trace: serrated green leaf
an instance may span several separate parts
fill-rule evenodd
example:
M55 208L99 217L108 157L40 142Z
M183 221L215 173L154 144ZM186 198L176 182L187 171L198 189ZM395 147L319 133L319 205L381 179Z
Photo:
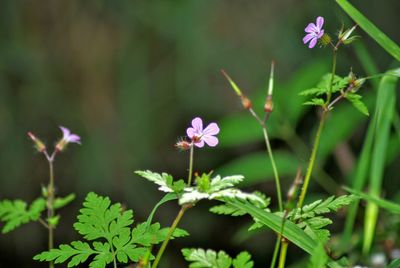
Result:
M135 171L135 173L160 186L158 189L161 191L166 192L174 192L173 185L173 177L170 175L166 173L161 173L161 174L153 172L149 170L141 171L137 170L139 171Z
M188 268L229 268L233 260L223 251L216 252L210 249L206 250L200 248L198 249L182 249L183 255L186 261L191 262Z
M64 197L59 197L54 200L54 204L53 205L54 209L58 209L63 207L67 205L75 199L75 194L72 193Z
M369 116L369 114L367 106L361 100L362 96L354 93L347 93L345 96L346 99L352 103L352 105L362 113L368 116Z
M325 104L325 103L324 99L318 98L314 98L309 101L303 103L303 105L309 105L320 106L324 106Z
M20 200L13 200L15 201L8 200L4 200L0 202L0 220L6 223L5 224L2 230L2 233L6 233L11 231L21 225L29 222L30 221L36 221L40 218L40 214L46 209L46 201L42 198L37 198L30 206L27 210L27 205L24 201Z
M81 209L78 218L78 222L74 224L74 227L85 239L92 240L103 237L109 241L123 229L133 223L133 212L129 210L122 212L122 208L119 202L110 206L111 203L109 198L99 196L92 192L87 195L84 204L84 208Z
M68 267L73 267L78 265L86 261L90 255L98 253L90 247L89 244L79 241L74 241L69 245L63 244L58 247L60 248L51 249L50 251L46 251L34 256L33 259L43 261L54 261L56 264L65 262L67 259L71 258L70 262L68 263Z
M160 223L154 223L149 226L145 223L141 223L136 226L132 231L132 243L138 244L144 246L149 246L160 243L165 240L169 230L169 228L160 228ZM186 236L189 234L185 230L177 228L174 232L172 238Z
M254 264L255 263L251 260L251 256L248 252L244 251L245 252L241 252L233 261L232 264L234 268L252 268Z

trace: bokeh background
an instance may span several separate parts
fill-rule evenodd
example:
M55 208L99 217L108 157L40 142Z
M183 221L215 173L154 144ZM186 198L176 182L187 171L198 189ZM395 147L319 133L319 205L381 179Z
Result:
M330 49L315 48L311 50L302 44L304 27L319 15L325 17L325 30L333 35L340 29L342 23L351 27L351 22L334 1L289 0L275 1L206 0L144 1L75 0L63 1L1 0L0 12L0 199L21 199L32 201L48 181L48 168L43 156L34 151L26 133L31 131L44 140L50 148L61 135L58 125L66 126L82 137L82 146L72 145L55 160L57 193L62 196L72 192L77 194L76 200L61 211L62 221L56 232L56 245L79 239L72 227L82 201L89 190L108 196L134 210L136 221L144 221L152 207L162 196L155 186L134 174L134 170L147 169L171 173L177 178L186 178L189 154L176 150L173 145L184 133L193 117L200 116L207 122L215 121L221 125L220 146L195 151L195 171L206 172L213 170L224 175L241 172L249 178L242 186L248 190L261 190L273 198L272 207L277 207L269 164L265 157L262 134L253 118L243 110L236 96L219 72L223 67L253 100L256 109L261 112L270 61L276 61L275 110L269 122L272 141L276 151L285 192L293 179L297 166L307 162L311 140L317 121L317 110L301 105L303 99L296 93L315 84L321 75L330 70ZM249 235L244 231L250 222L247 218L233 219L208 213L211 202L203 202L186 214L181 224L192 236L171 242L161 267L185 267L180 251L181 247L207 247L233 254L246 249L254 256L256 267L265 266L270 258L275 240L274 233L267 231ZM357 159L369 118L360 114L347 103L342 103L325 130L318 162L318 183L313 182L310 198L339 193L341 184L345 184ZM31 257L46 248L46 231L38 224L32 223L0 237L0 267L48 267L45 263L35 263ZM397 43L400 43L399 20L400 1L396 0L353 0L353 4ZM360 62L360 51L367 50L381 72L392 66L392 58L359 29L364 46L344 48L339 57L339 74L346 75L352 67L356 74L365 75L367 71ZM393 139L385 179L385 193L394 198L400 185L397 168L400 163L398 156L399 141ZM167 227L178 211L177 203L163 205L155 217ZM305 257L301 251L291 246L288 263L297 263ZM373 84L365 86L367 104L374 104ZM331 229L340 232L344 221L339 215Z

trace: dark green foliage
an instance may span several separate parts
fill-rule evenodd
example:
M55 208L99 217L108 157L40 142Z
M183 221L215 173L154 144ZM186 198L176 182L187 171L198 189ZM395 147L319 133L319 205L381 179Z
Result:
M189 268L227 268L231 267L236 268L253 268L254 263L251 259L251 255L247 252L241 252L236 258L232 260L232 258L223 251L216 252L210 249L206 250L200 248L198 249L182 249L183 256L190 263Z
M11 231L23 224L27 223L31 221L37 221L40 217L41 213L46 209L46 201L42 198L38 198L31 204L29 208L27 208L27 204L21 200L13 200L15 201L8 200L4 200L0 202L0 217L1 221L6 222L2 230L2 233L6 233Z
M132 210L123 210L120 203L112 204L108 197L102 197L92 192L87 195L87 196L74 227L86 240L93 241L91 245L87 242L75 241L68 245L61 245L57 248L43 252L34 257L35 260L46 261L53 261L56 263L62 263L68 261L68 267L73 267L85 262L91 255L94 259L90 262L89 267L94 268L104 268L108 264L112 262L128 263L129 261L136 262L148 252L149 247L164 240L168 232L169 228L164 228L160 229L160 223L155 223L149 226L145 223L139 224L136 228L130 229L133 222L133 214ZM188 232L178 229L174 232L174 237L186 236Z
M358 94L352 93L351 94L350 92L345 94L345 98L350 102L352 103L352 105L362 113L368 116L369 116L369 114L367 106L361 100L362 96Z

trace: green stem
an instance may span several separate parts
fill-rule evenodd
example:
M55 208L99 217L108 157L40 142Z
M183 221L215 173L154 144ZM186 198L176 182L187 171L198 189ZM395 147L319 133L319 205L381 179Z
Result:
M262 127L265 141L269 157L270 157L271 163L273 170L275 180L277 195L278 199L278 203L279 211L283 211L282 196L281 192L281 188L280 181L276 165L273 155L271 147L268 136L267 130L265 124L263 124Z
M299 199L297 205L298 208L302 208L304 201L307 191L311 176L315 161L320 141L322 129L323 129L327 114L327 110L324 110L319 124L314 143L311 155L304 180L304 182Z
M272 260L271 263L270 268L274 268L276 263L277 258L281 243L281 236L279 233L275 244Z
M55 195L54 190L55 192L54 181L54 168L53 164L54 160L54 157L50 157L52 158L48 158L49 168L49 183L47 191L48 191L47 196L48 219L50 219L55 216L54 215L54 199ZM53 249L54 245L54 228L49 222L48 225L48 248L49 250ZM52 260L50 263L49 261L49 266L50 268L54 268L54 264Z
M190 188L191 185L192 178L193 166L193 159L194 149L194 145L192 144L190 148L190 152L189 167L188 181L187 184Z
M188 205L183 205L178 213L171 226L165 240L163 242L160 248L152 265L151 268L155 268L157 267L166 248L174 232L178 225L186 210L192 206ZM192 142L190 150L189 168L188 181L187 185L190 187L192 179L193 168L193 164L194 146Z
M282 268L286 267L285 266L286 257L287 253L288 245L289 245L287 241L283 241L282 244L281 248L279 262L279 266L277 267Z
M334 79L336 70L337 52L337 45L333 50L333 56L332 69L331 76L330 87L327 96L326 104L329 104L331 100L332 95L332 91Z
M166 238L160 248L158 252L155 260L153 263L152 268L156 268L168 244L168 243L172 236L175 230L188 207L189 206L182 206L178 214L170 228Z

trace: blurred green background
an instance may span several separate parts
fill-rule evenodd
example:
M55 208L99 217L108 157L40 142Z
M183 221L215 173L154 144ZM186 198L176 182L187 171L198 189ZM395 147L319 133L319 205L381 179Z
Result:
M215 170L224 175L242 170L251 179L243 185L249 190L259 189L272 197L275 208L274 187L263 149L262 134L253 120L241 107L234 93L220 73L221 67L227 71L261 110L270 61L276 60L275 110L270 120L270 130L283 178L284 191L288 189L298 164L303 165L307 162L312 135L317 121L316 110L302 106L298 92L315 84L321 75L330 70L330 49L309 49L301 43L305 26L319 15L325 17L325 30L333 35L339 30L343 21L349 27L352 23L334 1L289 0L275 1L206 0L144 1L75 0L63 1L1 0L0 13L0 198L32 200L40 194L40 187L48 182L48 168L43 156L35 152L25 133L32 131L51 147L61 135L58 125L66 126L82 137L82 146L71 145L66 152L57 157L55 167L58 196L76 192L77 198L74 203L61 211L62 221L56 232L56 244L73 241L78 238L71 227L82 201L88 191L110 196L114 202L121 202L134 210L136 221L143 221L162 194L151 184L133 174L136 169L148 169L171 173L177 178L184 178L187 172L188 154L175 149L173 145L184 133L193 117L200 116L207 122L215 121L221 125L220 146L195 151L195 169L198 173ZM181 224L192 236L171 242L161 267L185 267L180 252L181 247L204 247L224 250L233 254L241 250L251 251L259 268L269 261L275 241L272 231L248 238L237 230L250 223L245 219L233 219L208 213L209 203L204 202L188 212ZM344 102L338 109L339 116L328 123L321 148L319 184L312 183L315 196L337 193L352 169L364 137L368 119ZM37 224L29 224L11 233L0 236L0 267L44 267L48 265L34 262L31 257L46 248L46 231ZM351 2L398 44L400 40L398 12L400 8L399 0L360 0ZM339 74L346 75L351 67L356 74L365 75L365 71L354 48L343 49L339 56ZM359 29L362 40L381 72L392 64L392 58ZM173 203L165 205L155 216L164 226L169 226L179 207ZM386 176L395 178L399 143L395 139ZM400 181L392 180L384 185L389 195L396 196ZM301 260L303 253L291 246L288 263ZM366 102L373 103L372 85L366 84ZM341 231L342 219L330 229Z

